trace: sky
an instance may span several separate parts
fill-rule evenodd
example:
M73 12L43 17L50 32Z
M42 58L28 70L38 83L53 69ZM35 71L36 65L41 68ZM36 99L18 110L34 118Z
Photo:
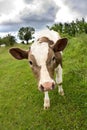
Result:
M82 19L80 18L84 17L86 21L87 19L87 0L0 0L0 37L5 35L6 34L11 33L12 35L16 35L19 29L22 27L30 26L35 28L36 32L38 30L44 29L47 25L50 26L54 24L54 23L63 22L72 22L70 21L77 19L75 18Z

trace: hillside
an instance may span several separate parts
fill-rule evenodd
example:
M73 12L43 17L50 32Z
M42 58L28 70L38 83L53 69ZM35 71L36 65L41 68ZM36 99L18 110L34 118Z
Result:
M69 41L68 45L63 54L63 87L65 92L65 96L63 97L60 96L57 91L57 87L54 91L50 91L49 93L51 101L51 108L48 110L43 110L43 97L44 97L43 93L39 92L37 88L37 83L28 64L27 60L22 61L18 61L12 58L8 52L8 48L0 48L0 130L86 130L87 128L87 35L83 34L79 36L74 38L69 39ZM16 45L22 48L28 48L28 46L26 45Z

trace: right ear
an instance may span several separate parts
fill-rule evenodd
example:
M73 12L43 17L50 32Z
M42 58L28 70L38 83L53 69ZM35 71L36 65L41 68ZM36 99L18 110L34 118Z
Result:
M67 38L61 38L63 39L59 39L56 43L57 44L54 44L53 48L54 52L63 51L65 48L67 44L68 40Z
M28 52L30 51L26 51L19 48L11 48L10 50L9 48L9 53L15 58L19 60L26 59L28 59Z

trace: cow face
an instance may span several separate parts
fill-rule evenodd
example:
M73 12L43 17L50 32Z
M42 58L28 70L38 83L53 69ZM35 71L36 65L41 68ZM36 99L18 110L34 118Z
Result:
M42 42L41 44L38 40L36 43L32 44L32 45L29 51L25 51L18 48L11 48L9 52L17 59L20 60L24 59L28 59L30 66L33 72L37 78L38 80L38 89L42 91L46 91L54 89L55 85L55 82L53 78L54 74L54 72L55 68L59 65L58 64L62 65L62 59L60 51L64 51L63 50L65 47L67 43L67 39L65 38L61 39L59 39L51 48L47 42Z
M41 90L46 91L54 88L55 83L53 79L54 66L56 63L54 60L54 55L55 57L54 53L51 48L49 48L48 44L47 44L43 42L44 43L33 44L31 47L29 55L29 62L32 69L34 73L38 79L39 83L38 81L38 86L39 90Z

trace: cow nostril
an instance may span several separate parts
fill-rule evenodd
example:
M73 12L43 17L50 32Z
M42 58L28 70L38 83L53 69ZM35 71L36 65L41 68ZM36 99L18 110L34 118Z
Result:
M52 89L56 88L55 87L54 83L52 83Z
M44 91L44 87L41 85L40 87L42 91Z

